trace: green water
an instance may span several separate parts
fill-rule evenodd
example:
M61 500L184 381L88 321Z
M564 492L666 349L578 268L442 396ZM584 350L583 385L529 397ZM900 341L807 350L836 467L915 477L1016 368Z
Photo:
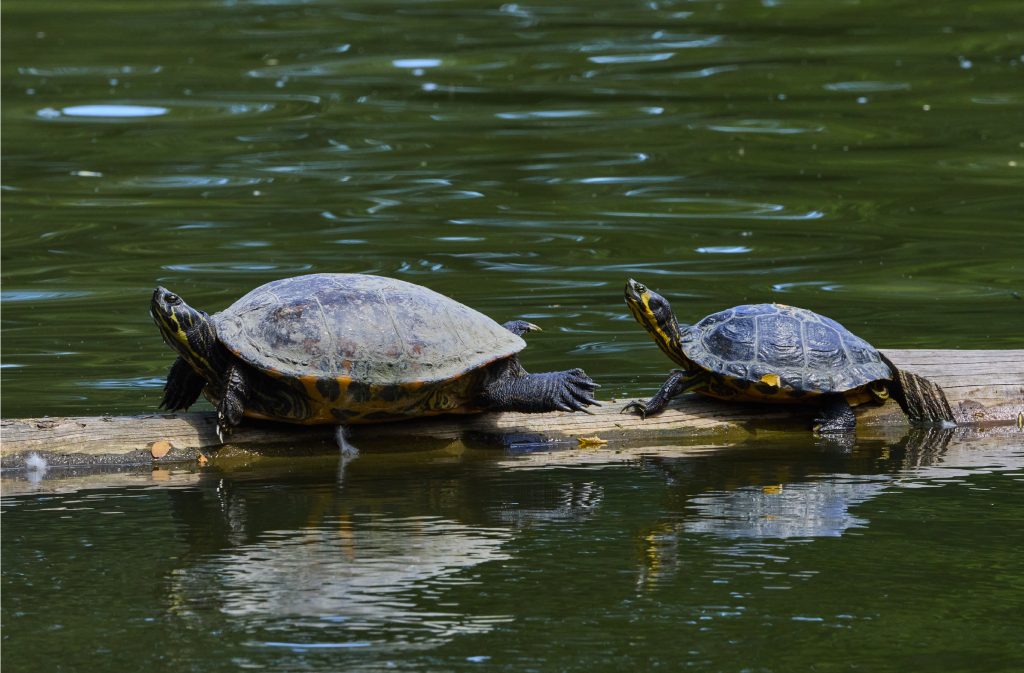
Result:
M147 316L148 294L161 283L212 313L264 281L305 272L374 272L425 284L500 319L525 318L544 326L522 358L534 372L580 365L602 384L601 398L650 395L670 365L625 311L620 288L632 276L669 296L684 321L742 302L778 301L824 312L880 347L1021 348L1024 326L1024 29L1019 2L578 2L540 3L243 1L89 2L8 0L2 21L2 413L4 417L153 412L171 356ZM844 454L799 436L786 446L744 445L693 456L539 466L496 450L421 456L407 446L339 468L335 458L198 474L61 495L16 488L3 500L3 663L15 670L235 670L252 665L281 670L630 670L1022 670L1021 443L1011 435L986 449L988 460L958 472L940 449L930 462L960 476L922 477L925 488L903 488L918 473L900 444L865 443ZM784 516L765 504L780 483Z
M989 443L957 443L919 450L868 442L848 452L796 438L790 442L689 450L663 446L616 457L565 452L511 456L480 450L366 454L342 466L336 456L227 466L193 474L159 474L123 486L3 498L3 657L11 671L121 670L440 671L459 670L544 671L705 670L724 671L1019 671L1024 663L1022 546L1024 542L1024 453Z

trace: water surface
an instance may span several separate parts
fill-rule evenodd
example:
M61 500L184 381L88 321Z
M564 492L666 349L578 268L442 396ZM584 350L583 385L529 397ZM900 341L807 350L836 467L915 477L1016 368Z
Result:
M529 366L540 371L572 360L619 394L652 391L667 365L623 309L620 286L631 275L674 298L681 317L690 320L741 302L781 301L825 312L881 347L1020 347L1024 320L1020 217L1024 207L1021 105L1024 65L1015 2L991 0L968 6L878 2L806 2L478 4L459 2L293 2L35 3L5 2L3 78L3 413L8 416L137 412L154 408L170 357L149 320L145 304L152 287L161 283L212 313L266 280L307 272L374 272L426 284L503 320L524 316L547 328L528 353Z
M117 485L111 480L4 481L3 518L4 664L15 670L237 670L241 668L324 671L571 670L730 670L1015 671L1024 663L1021 504L1024 500L1024 451L990 439L948 440L865 442L852 451L806 439L706 447L669 444L602 451L560 451L512 456L454 445L444 450L367 454L344 464L338 457L220 460L199 473L161 471Z

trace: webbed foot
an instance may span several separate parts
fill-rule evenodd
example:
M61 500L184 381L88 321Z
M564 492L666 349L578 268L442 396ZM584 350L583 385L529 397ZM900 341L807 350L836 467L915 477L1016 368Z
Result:
M535 376L553 376L550 382L553 387L551 394L552 405L555 409L563 411L587 411L586 407L598 404L597 400L592 395L599 386L582 369L576 368L562 372L555 372Z
M499 411L513 411L530 413L554 411L585 411L588 406L598 404L592 395L599 386L581 369L533 374L527 374L517 365L511 366L482 392L482 405L486 408Z

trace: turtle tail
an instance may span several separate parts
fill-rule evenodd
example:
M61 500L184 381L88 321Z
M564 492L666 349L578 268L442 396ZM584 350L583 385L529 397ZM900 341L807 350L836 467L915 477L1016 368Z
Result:
M898 368L883 354L881 359L889 366L893 373L892 386L893 397L913 424L940 425L957 424L954 415L943 390L939 385L921 376Z

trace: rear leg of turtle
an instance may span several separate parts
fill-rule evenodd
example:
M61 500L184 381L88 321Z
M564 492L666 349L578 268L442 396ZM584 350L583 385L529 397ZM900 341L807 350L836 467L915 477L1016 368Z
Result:
M646 402L636 401L629 403L622 409L622 413L634 411L643 418L661 413L670 400L686 392L699 387L706 382L706 377L702 373L690 374L683 370L675 369L655 395Z
M224 389L220 399L216 406L217 410L217 433L219 440L223 443L230 434L234 427L240 423L243 416L250 389L248 381L242 369L235 365L231 365L225 373Z
M823 401L820 413L814 420L813 428L816 432L824 434L835 433L850 433L854 431L856 426L856 416L851 407L843 395L827 395Z
M533 374L527 373L514 356L500 361L491 366L488 379L480 393L479 406L493 411L511 411L531 413L553 411L585 411L587 406L598 404L592 395L598 386L581 369Z

